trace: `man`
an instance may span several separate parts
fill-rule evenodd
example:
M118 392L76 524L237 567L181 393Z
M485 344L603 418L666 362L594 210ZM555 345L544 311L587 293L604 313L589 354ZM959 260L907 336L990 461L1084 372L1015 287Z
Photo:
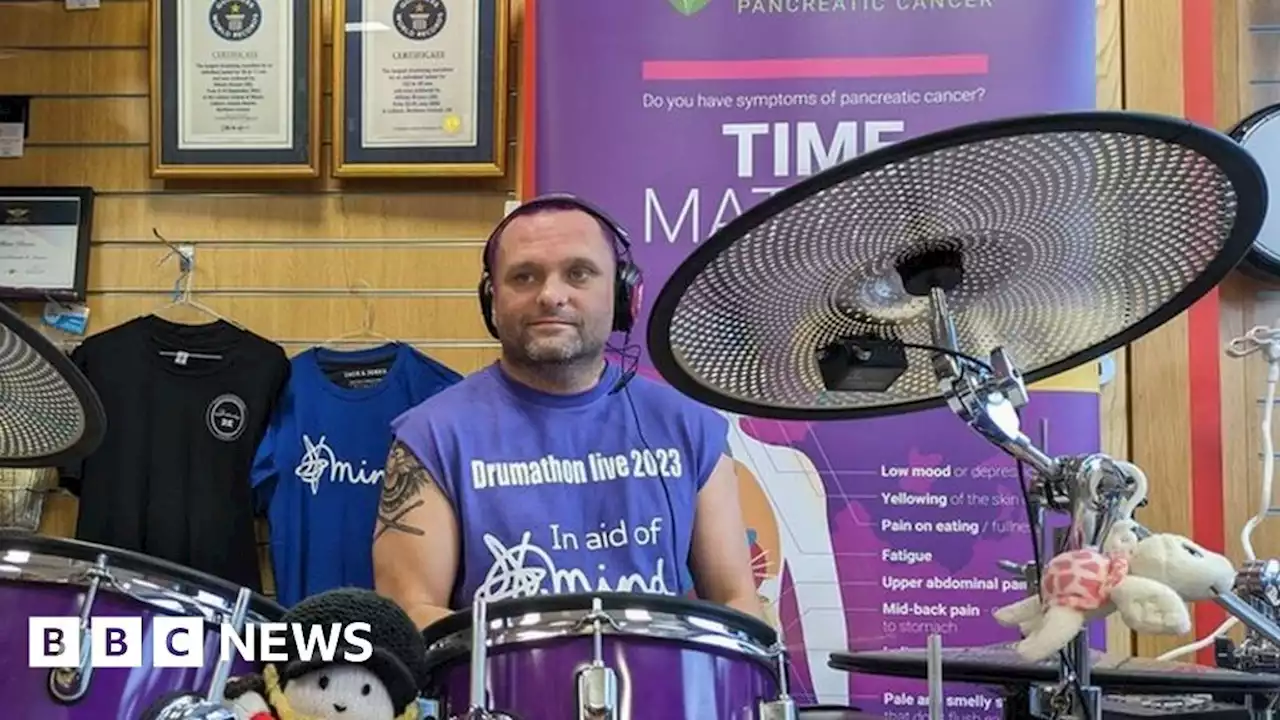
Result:
M373 552L377 590L400 603L422 628L453 611L469 607L477 595L489 601L543 594L611 591L691 594L762 618L754 584L732 462L726 455L727 423L722 416L666 387L605 361L604 352L612 330L631 331L639 279L620 229L599 211L574 198L555 196L528 202L504 219L487 242L480 298L490 330L502 343L500 360L403 414L393 422L394 442L389 455Z

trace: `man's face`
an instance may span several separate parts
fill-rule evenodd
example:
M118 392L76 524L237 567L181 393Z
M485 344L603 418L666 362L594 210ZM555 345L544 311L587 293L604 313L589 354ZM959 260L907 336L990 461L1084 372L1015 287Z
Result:
M518 217L504 229L494 257L493 270L494 299L493 318L506 354L531 364L564 364L602 354L612 326L615 261L610 240L597 220L582 211L556 210Z

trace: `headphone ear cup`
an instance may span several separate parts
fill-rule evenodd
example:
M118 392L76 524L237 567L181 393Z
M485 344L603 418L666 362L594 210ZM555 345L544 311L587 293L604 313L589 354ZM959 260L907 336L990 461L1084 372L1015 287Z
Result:
M491 282L488 273L483 273L478 286L478 298L481 310L482 318L488 331L493 338L499 339L498 330L492 318L493 302Z
M615 332L630 332L633 328L639 313L643 287L640 274L637 267L629 262L623 262L618 265L617 275L615 279L615 290L613 328Z

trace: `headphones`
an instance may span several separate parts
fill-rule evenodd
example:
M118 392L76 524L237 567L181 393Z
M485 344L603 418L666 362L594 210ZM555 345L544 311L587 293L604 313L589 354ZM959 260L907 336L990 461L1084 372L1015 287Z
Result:
M612 326L612 331L627 333L631 331L639 314L643 291L642 271L631 261L630 244L626 231L604 211L572 194L550 194L537 197L519 206L505 217L495 228L486 241L483 252L483 270L478 287L478 293L483 319L489 332L494 338L498 338L497 328L492 319L493 293L491 262L496 240L511 221L518 217L549 209L578 210L592 216L610 231L616 264Z

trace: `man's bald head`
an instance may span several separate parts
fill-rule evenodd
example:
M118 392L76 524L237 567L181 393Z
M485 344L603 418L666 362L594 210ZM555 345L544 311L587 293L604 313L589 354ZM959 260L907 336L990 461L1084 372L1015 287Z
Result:
M612 329L617 258L613 231L602 219L572 202L561 203L553 201L521 209L505 219L486 249L493 292L492 320L509 361L528 366L572 364L600 360Z

